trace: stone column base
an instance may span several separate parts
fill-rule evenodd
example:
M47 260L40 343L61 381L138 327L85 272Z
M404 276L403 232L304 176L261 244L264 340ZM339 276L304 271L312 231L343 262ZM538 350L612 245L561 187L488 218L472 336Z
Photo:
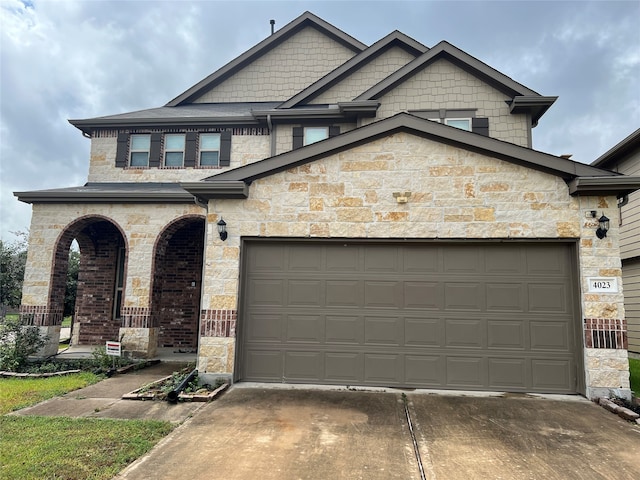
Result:
M204 374L210 373L213 374L227 374L222 376L229 377L233 374L235 349L235 338L225 337L200 337L197 361L197 369Z
M44 347L37 352L35 356L38 358L44 358L52 356L58 353L61 329L61 325L57 325L53 326L27 326L23 328L35 328L39 329L41 336L47 336L47 342Z
M123 355L127 352L135 358L151 358L157 355L158 332L159 328L143 328L121 327L119 331L119 337L122 343Z

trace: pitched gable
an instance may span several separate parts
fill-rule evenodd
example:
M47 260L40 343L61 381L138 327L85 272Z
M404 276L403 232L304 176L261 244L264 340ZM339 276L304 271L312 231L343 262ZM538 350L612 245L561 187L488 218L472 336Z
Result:
M311 13L307 12L168 103L167 106L176 106L188 103L243 102L285 100L328 73L364 49L365 45Z

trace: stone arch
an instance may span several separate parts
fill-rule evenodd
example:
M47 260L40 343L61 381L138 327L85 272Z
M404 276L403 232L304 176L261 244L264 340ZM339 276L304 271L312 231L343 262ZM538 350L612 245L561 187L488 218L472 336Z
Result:
M186 215L175 220L166 226L158 237L154 246L151 289L151 321L153 326L158 328L158 347L175 348L185 351L193 351L197 346L200 309L205 230L205 217L201 215Z
M59 236L54 247L54 256L48 303L50 312L56 312L56 325L61 324L63 309L69 251L73 240L77 241L80 251L80 259L72 344L79 345L101 345L108 340L117 340L121 321L121 307L123 303L127 245L126 237L118 224L108 217L97 215L89 215L75 220L68 225Z

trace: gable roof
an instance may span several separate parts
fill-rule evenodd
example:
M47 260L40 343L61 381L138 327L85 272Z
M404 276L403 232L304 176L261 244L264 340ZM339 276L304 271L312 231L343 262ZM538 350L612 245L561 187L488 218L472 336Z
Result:
M358 53L365 49L366 45L339 29L311 13L307 11L297 18L250 49L193 86L166 104L169 107L181 105L189 102L211 89L252 62L288 39L301 30L307 27L312 27L353 51Z
M395 30L346 62L328 74L280 105L278 108L290 108L305 102L309 101L365 65L389 49L398 46L416 57L428 51L428 47L415 40L399 31Z
M609 195L621 195L640 188L640 177L629 177L499 140L427 120L404 112L396 115L308 146L224 172L197 182L185 182L180 184L184 189L201 198L242 198L245 191L248 195L246 185L257 179L272 175L387 136L397 132L405 132L472 151L561 177L568 182L588 178L588 182L576 182L570 191L571 195L586 195L590 194Z
M498 90L514 98L525 97L529 104L521 99L511 105L512 113L522 113L523 109L532 107L532 122L534 127L538 120L555 101L558 97L544 97L456 47L445 41L441 41L431 49L363 93L354 100L373 100L379 98L425 68L436 60L443 58L458 66L484 81ZM517 106L521 111L514 110Z
M602 168L611 166L627 155L632 153L637 150L640 150L640 128L639 128L592 162L593 166Z

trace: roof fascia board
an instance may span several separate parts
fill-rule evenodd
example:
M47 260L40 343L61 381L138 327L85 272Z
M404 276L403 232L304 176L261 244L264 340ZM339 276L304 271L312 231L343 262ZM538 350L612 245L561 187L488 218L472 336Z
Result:
M595 195L599 196L610 195L621 197L635 191L640 190L640 176L632 176L621 175L617 176L595 177L577 177L568 182L570 194L576 196Z
M376 99L417 73L423 68L439 58L443 57L472 74L481 78L500 90L512 96L520 95L531 96L538 96L538 93L530 89L445 41L442 41L425 53L360 95L354 100L361 100Z
M308 102L358 69L370 62L378 56L394 46L402 48L415 56L418 56L428 51L428 47L406 35L396 30L375 43L365 50L352 58L282 104L277 108L291 108L306 101Z
M193 203L194 199L193 196L185 191L167 192L133 192L129 191L117 192L78 192L47 190L37 191L13 192L19 201L32 204L37 203L127 203Z
M272 157L209 177L203 181L240 181L249 182L324 157L391 134L397 131L404 131L440 142L449 144L555 175L567 179L572 179L578 176L614 176L618 174L541 152L437 123L405 113L401 113L394 116L287 153Z
M265 120L270 117L274 120L300 120L323 119L336 119L340 120L355 116L375 116L376 112L380 105L378 101L362 101L360 102L340 102L336 105L332 105L326 108L304 108L288 109L256 110L252 111L255 118L261 120Z
M640 128L626 137L621 141L591 163L592 166L599 167L603 167L611 163L615 163L636 149L640 149Z
M510 104L510 113L530 113L532 116L532 126L535 127L542 116L553 104L557 100L558 96L515 96Z
M327 35L353 51L358 53L365 49L366 45L332 25L309 12L305 12L300 16L216 71L169 102L164 106L177 106L193 99L235 73L259 57L276 47L302 29L308 26L312 27Z
M249 192L249 185L243 181L224 181L220 182L214 181L206 182L186 182L179 184L182 188L190 193L197 198L206 200L222 198L236 198L243 199L248 198Z
M196 127L229 126L239 126L243 125L252 126L259 124L258 120L252 116L244 116L230 117L204 117L164 118L149 118L105 119L69 120L72 125L86 133L90 133L93 129L100 128L143 128L172 127L177 126L181 127L192 126Z

